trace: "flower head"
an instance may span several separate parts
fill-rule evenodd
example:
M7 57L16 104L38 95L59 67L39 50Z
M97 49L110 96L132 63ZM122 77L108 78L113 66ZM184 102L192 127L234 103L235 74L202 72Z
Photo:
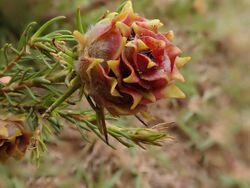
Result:
M0 160L3 161L11 157L13 157L16 159L20 159L25 153L28 146L30 142L31 134L25 131L24 130L21 121L1 120L0 121Z
M172 43L173 33L172 31L164 33L159 32L159 28L163 25L158 19L149 20L140 16L134 12L130 1L128 1L119 12L114 12L108 14L88 31L84 36L77 32L74 33L79 42L80 49L79 60L77 66L77 71L84 83L85 92L95 100L95 102L103 106L113 115L123 115L134 114L145 110L148 104L163 98L182 98L186 96L180 89L175 86L175 80L185 81L183 77L180 73L178 69L188 61L190 57L179 58L181 50Z

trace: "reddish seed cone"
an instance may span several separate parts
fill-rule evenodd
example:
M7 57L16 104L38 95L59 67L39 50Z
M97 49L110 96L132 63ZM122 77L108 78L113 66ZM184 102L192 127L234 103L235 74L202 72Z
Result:
M24 132L23 126L21 121L5 120L0 120L0 161L4 161L11 157L15 157L13 158L18 159L22 158L25 153L30 142L31 135L32 134L25 131Z
M77 64L76 69L82 80L84 82L85 92L93 98L95 102L104 107L113 115L127 115L145 111L148 104L163 98L185 98L184 94L179 88L175 86L175 80L185 81L183 77L180 73L178 69L190 60L190 57L179 57L181 50L172 43L173 32L162 33L157 30L163 25L158 19L150 20L144 18L133 12L132 4L129 0L123 7L119 13L114 12L108 14L94 26L84 35L75 30L74 34L79 43L79 61Z

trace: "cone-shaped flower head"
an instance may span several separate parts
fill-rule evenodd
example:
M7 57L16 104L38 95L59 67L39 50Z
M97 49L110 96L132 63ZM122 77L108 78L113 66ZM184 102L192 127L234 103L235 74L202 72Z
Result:
M84 83L85 92L93 98L95 102L104 107L113 115L123 115L134 114L145 110L148 104L163 98L181 98L185 97L184 93L175 86L175 80L185 81L178 69L187 62L191 58L187 57L183 58L179 57L181 50L172 43L173 33L172 31L164 33L159 32L159 28L163 25L158 19L150 20L146 19L133 12L131 1L128 1L119 12L114 12L108 14L88 31L84 36L78 32L74 32L75 37L79 42L80 49L79 60L76 67L78 73Z
M1 120L0 121L0 161L3 161L11 157L13 157L16 159L20 159L25 153L30 142L31 134L25 131L24 132L23 126L21 121Z

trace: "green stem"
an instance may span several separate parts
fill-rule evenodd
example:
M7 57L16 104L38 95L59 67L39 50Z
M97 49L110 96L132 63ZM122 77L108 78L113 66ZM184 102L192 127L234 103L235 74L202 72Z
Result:
M73 81L71 86L68 89L65 94L55 101L46 111L44 115L47 113L50 113L51 112L56 108L68 98L78 89L80 88L81 84L80 78L78 77L79 76L75 77Z

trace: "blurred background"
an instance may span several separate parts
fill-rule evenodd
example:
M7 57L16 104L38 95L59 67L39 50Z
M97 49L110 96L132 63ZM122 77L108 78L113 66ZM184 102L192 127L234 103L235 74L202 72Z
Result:
M250 55L249 51L250 41L250 0L243 0L133 0L135 10L149 19L158 18L164 23L163 31L173 30L175 34L174 43L183 50L184 55L192 56L191 62L182 69L186 82L178 85L188 94L186 100L174 100L160 101L149 108L153 114L162 122L176 121L178 125L170 129L170 133L174 137L174 141L168 141L161 147L149 147L145 150L136 147L128 149L114 141L115 150L107 146L95 137L90 135L90 143L86 143L78 132L66 126L64 132L58 138L54 138L48 145L49 151L43 157L39 167L31 164L28 157L21 161L10 160L5 164L0 164L0 188L7 188L69 188L182 188L250 188L250 79L249 75L250 67ZM77 7L81 7L85 30L104 14L107 9L113 11L122 1L114 0L0 0L0 45L3 46L6 42L15 44L26 25L33 20L42 23L51 18L58 15L66 15L68 20L59 27L74 30L75 26L74 14ZM138 126L143 126L131 117L119 120L124 124Z

